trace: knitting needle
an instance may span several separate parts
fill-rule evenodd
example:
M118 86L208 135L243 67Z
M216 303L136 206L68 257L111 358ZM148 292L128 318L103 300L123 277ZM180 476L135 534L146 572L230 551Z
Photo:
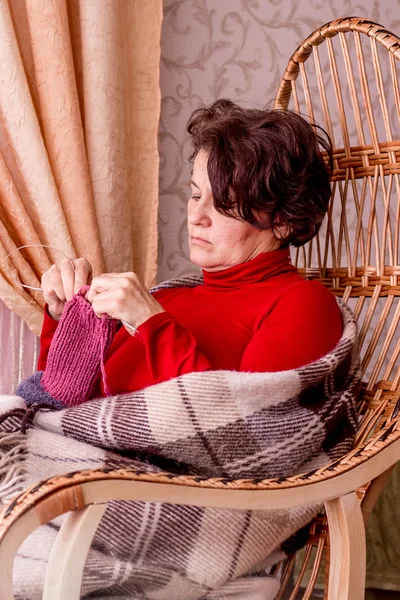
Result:
M14 253L19 250L30 247L39 247L53 249L59 252L65 256L70 262L74 269L74 265L72 259L62 251L57 248L53 246L40 244L31 244L29 245L24 245L17 248L12 251L6 256L6 260ZM134 335L137 333L137 329L123 320L120 321L126 328L134 333ZM41 288L30 286L26 284L21 283L22 287L30 290L43 292L43 289Z

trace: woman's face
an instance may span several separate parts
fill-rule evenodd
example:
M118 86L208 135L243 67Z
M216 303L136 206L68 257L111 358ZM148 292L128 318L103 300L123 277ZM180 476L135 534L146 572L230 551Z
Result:
M191 185L192 193L188 203L188 223L190 258L193 263L208 271L220 271L249 260L261 253L271 251L279 248L279 242L271 230L260 231L245 221L226 216L217 212L213 204L213 197L207 170L208 152L200 150L195 158Z

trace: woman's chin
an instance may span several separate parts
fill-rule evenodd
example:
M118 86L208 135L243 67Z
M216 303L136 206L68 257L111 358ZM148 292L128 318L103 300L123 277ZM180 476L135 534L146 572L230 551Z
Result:
M212 259L209 252L205 249L200 247L195 246L190 248L190 259L192 263L202 268L211 268L215 266L215 260Z

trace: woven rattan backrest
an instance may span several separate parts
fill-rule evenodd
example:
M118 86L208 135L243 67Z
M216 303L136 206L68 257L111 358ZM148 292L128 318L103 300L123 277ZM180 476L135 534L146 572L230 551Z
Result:
M332 176L332 197L328 217L318 236L293 254L296 265L305 277L319 279L338 296L342 296L355 312L359 323L363 378L366 384L365 398L370 407L391 408L391 393L400 386L399 352L400 278L399 244L400 222L400 100L399 79L400 40L374 21L358 18L347 18L330 22L313 33L299 46L290 59L275 100L275 108L292 108L324 127L332 139L334 150L334 170Z

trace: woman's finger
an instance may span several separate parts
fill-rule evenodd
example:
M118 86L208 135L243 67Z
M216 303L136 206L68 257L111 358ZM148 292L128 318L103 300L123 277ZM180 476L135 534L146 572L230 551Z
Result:
M101 276L108 276L112 278L123 278L121 277L128 279L137 279L137 275L133 272L128 272L116 273L112 272L110 273L106 273Z
M127 279L121 276L115 277L111 277L108 273L100 276L93 278L90 289L86 296L87 300L92 303L95 297L100 293L117 288L123 288L127 287Z
M95 313L98 317L107 316L113 318L120 318L118 313L118 299L122 294L116 294L114 289L109 289L98 293L94 298L92 303L92 307Z
M86 295L86 299L92 304L97 294L105 291L110 288L110 283L104 275L93 278L93 279L90 285L90 289L88 291Z
M52 265L48 272L48 278L49 286L53 289L59 300L64 301L66 300L66 298L63 284L60 271L60 267L57 265Z
M54 288L50 287L48 287L46 293L46 298L47 304L51 304L63 302L59 297L57 293Z
M54 264L54 268L52 267L42 275L41 281L41 285L45 302L47 303L50 314L53 318L59 319L63 311L64 306L65 302L60 299L54 287L50 281L50 272L52 272L54 278L54 272L56 268Z
M75 273L74 289L74 293L77 293L83 286L90 285L92 280L92 267L90 263L84 258L79 258L74 261Z
M65 302L60 300L57 295L53 288L49 287L45 296L45 300L48 306L48 310L50 315L53 319L59 320L62 314L64 308Z
M61 263L59 267L60 269L60 275L64 291L65 298L68 302L74 294L74 284L75 276L74 267L69 260L66 260Z

